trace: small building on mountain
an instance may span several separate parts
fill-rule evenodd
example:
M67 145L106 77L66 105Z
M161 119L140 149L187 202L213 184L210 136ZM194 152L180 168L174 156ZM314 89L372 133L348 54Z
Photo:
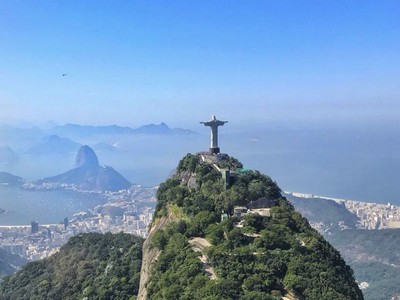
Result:
M243 206L236 206L234 207L234 211L233 215L239 218L241 218L242 215L248 213L248 208Z
M271 208L277 205L276 201L275 200L264 197L263 198L259 198L258 200L250 202L247 206L248 209L256 209L267 208Z
M239 218L242 218L244 214L252 213L256 213L262 216L270 216L270 212L271 208L277 205L276 201L268 198L261 198L259 199L251 202L246 206L236 206L234 207L233 216L235 216Z
M255 201L250 202L247 206L249 210L250 213L256 213L260 215L266 217L264 216L268 217L272 214L270 212L271 208L277 205L276 201L268 198L263 197Z

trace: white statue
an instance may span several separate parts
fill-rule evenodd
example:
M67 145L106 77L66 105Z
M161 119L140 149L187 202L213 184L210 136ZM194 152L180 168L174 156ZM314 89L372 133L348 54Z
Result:
M211 142L210 153L212 154L216 154L220 152L220 150L218 146L218 127L223 125L229 121L221 121L216 119L215 115L213 115L211 120L206 122L200 122L200 123L205 125L211 127Z

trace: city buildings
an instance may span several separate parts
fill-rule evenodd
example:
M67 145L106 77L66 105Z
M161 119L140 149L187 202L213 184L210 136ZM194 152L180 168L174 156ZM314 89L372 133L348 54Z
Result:
M0 226L0 247L12 253L21 255L30 260L35 260L44 258L54 253L73 236L81 233L94 232L104 233L109 232L116 233L123 232L146 237L148 226L151 224L156 202L155 196L157 188L146 188L139 186L133 186L132 189L115 192L105 194L108 200L105 204L97 206L90 210L78 212L73 215L71 219L67 217L59 224L40 224L40 220L34 221L29 225L9 226Z

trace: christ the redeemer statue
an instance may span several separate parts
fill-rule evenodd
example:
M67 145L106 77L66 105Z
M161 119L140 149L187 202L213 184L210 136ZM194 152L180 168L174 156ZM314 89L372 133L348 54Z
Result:
M216 154L220 153L220 150L218 146L218 127L223 125L229 121L223 121L217 120L215 116L213 115L211 120L206 122L200 122L200 123L205 125L211 127L211 145L209 150L210 154Z

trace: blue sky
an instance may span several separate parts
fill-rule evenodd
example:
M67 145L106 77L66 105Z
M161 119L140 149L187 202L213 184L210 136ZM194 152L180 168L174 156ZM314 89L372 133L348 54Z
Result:
M288 119L302 121L396 121L400 116L400 1L193 1L40 1L0 0L0 124L24 121L39 123L51 120L61 123L104 124L114 123L133 126L164 121L173 126L182 126L208 118L213 114L240 124L244 122L263 123Z

